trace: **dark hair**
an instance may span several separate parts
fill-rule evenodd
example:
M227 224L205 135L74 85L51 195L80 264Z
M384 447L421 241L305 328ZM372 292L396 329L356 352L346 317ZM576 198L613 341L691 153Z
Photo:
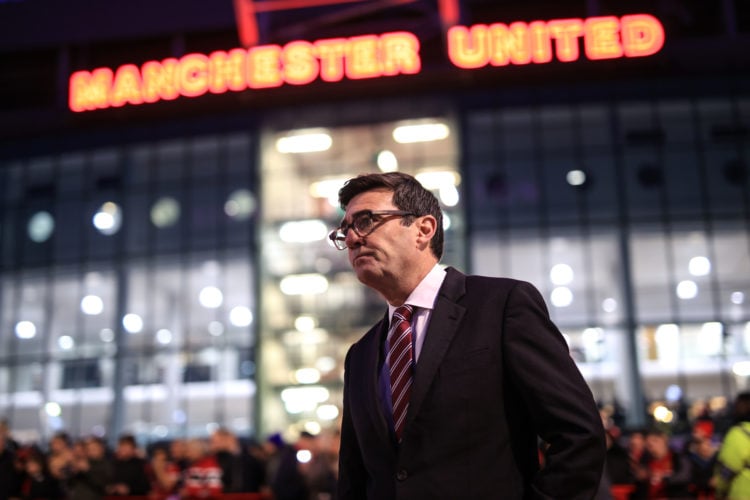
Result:
M135 437L131 434L122 434L118 439L118 444L126 444L130 445L135 448L137 448L137 443Z
M345 210L350 201L356 196L362 193L378 189L384 189L393 192L393 203L398 209L411 212L419 216L430 215L434 216L437 222L436 232L430 243L430 247L433 254L439 261L442 256L444 237L442 212L437 198L428 190L423 187L413 176L399 172L391 172L387 173L380 173L362 174L347 181L339 191L338 197L341 208ZM407 226L414 222L414 218L407 216L402 219L402 224Z
M750 421L750 392L745 391L738 394L735 399L733 409L733 415L734 421L738 423L741 422Z

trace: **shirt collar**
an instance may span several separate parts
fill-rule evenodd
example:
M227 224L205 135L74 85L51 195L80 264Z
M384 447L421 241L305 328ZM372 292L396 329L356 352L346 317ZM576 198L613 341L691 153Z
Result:
M437 263L411 293L404 303L418 308L429 309L433 309L435 301L446 274L446 270ZM392 318L393 314L398 306L388 305L388 317Z

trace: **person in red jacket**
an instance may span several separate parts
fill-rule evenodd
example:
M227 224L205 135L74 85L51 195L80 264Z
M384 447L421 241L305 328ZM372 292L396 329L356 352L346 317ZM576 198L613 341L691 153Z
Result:
M209 453L207 441L200 439L191 439L187 444L186 452L189 464L183 473L183 486L180 494L186 498L200 499L213 498L220 498L223 491L222 470L214 456Z

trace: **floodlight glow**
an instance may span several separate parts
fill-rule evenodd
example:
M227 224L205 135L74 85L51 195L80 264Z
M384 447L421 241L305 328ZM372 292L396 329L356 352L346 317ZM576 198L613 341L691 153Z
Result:
M560 308L569 306L573 301L573 293L568 287L560 286L553 289L550 299L553 305Z
M325 239L328 233L328 228L325 223L319 220L305 220L303 221L292 221L284 223L279 230L279 235L282 241L289 243L306 243L314 241L320 241Z
M296 295L319 294L324 293L328 288L328 281L323 275L317 274L300 274L298 275L290 275L283 278L280 283L280 290L286 295Z
M605 312L610 313L614 312L617 308L617 301L613 298L607 298L602 301L602 308Z
M171 331L167 329L161 329L156 332L156 340L159 344L163 345L167 345L172 342L173 335Z
M565 285L569 284L573 281L574 277L574 273L572 268L569 264L560 263L553 266L550 271L550 279L553 284L558 285Z
M58 346L63 350L69 350L73 348L75 344L74 340L71 336L67 335L62 335L58 340Z
M313 368L301 368L295 371L295 379L298 383L303 384L314 384L320 381L320 373L317 369Z
M336 419L339 415L339 410L337 406L329 404L319 406L316 410L317 417L321 420L332 421Z
M697 256L690 259L688 266L689 273L694 276L704 276L709 274L711 269L711 263L709 259L703 256Z
M381 150L377 155L376 159L376 163L381 172L392 172L398 170L398 159L392 151L388 150Z
M202 306L207 308L214 309L220 307L223 302L223 295L221 291L216 287L212 286L205 286L199 293L199 301Z
M133 313L128 313L123 317L122 324L126 331L130 333L139 333L143 328L143 321L141 317L137 314Z
M586 181L586 175L584 171L580 170L572 170L566 173L566 180L570 186L579 186L583 185Z
M19 321L15 327L15 333L18 339L30 339L35 337L36 333L36 327L34 323L30 321Z
M252 323L253 319L253 315L249 308L244 306L236 306L230 310L229 317L230 321L234 326L239 327L247 327Z
M97 315L102 313L103 309L103 303L102 299L98 296L94 295L86 295L81 301L80 306L83 313L89 315Z
M392 136L395 141L403 144L421 142L428 142L446 139L450 133L449 127L445 123L434 122L428 123L405 124L397 127L393 130Z
M679 282L676 288L676 292L677 296L681 299L686 300L692 299L696 297L698 293L698 286L694 281L690 280L686 280Z
M320 129L310 129L308 130L300 130L280 138L276 142L276 149L281 153L300 153L319 152L328 150L332 144L332 138L327 132Z
M119 230L121 223L121 211L118 205L113 202L106 202L100 207L98 212L94 216L92 220L95 228L105 235L110 235L114 234Z

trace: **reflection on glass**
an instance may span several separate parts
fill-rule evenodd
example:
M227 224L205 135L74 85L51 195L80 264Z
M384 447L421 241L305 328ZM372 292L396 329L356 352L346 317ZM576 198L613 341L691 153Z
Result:
M604 312L610 313L615 312L617 308L617 301L613 298L605 298L602 302L602 308Z
M312 384L316 383L320 381L320 373L317 369L313 368L301 368L295 371L294 377L297 382L301 384Z
M281 398L285 405L287 411L293 414L314 411L319 404L327 401L330 395L327 388L320 386L299 386L297 387L290 387L281 391Z
M584 171L580 170L572 170L566 173L566 180L569 185L574 186L579 186L583 185L586 181L586 175Z
M707 322L702 325L699 335L698 342L699 352L703 355L708 356L712 356L720 354L722 348L723 330L723 325L719 322Z
M100 330L99 335L101 341L107 343L112 342L114 339L115 335L113 330L109 328L104 328Z
M51 214L45 211L41 211L34 214L29 220L27 229L29 237L33 242L40 243L49 239L54 230L55 224L54 219Z
M219 321L213 320L208 325L208 330L209 334L216 337L220 336L224 333L225 329L224 324Z
M30 339L35 337L36 333L36 327L34 323L30 321L23 320L18 322L15 327L15 332L16 336L20 339Z
M338 193L341 188L348 179L350 177L338 177L332 178L322 179L311 183L309 187L309 194L314 198L320 198L328 200L329 205L333 207L338 207Z
M331 421L336 419L339 415L339 410L337 406L329 404L324 404L326 405L321 405L317 408L316 413L319 419Z
M98 315L102 313L103 309L103 303L102 299L98 296L94 295L87 295L82 299L80 304L81 310L84 314L91 315Z
M573 301L573 292L567 287L561 286L553 289L550 298L551 303L556 307L562 308L571 305Z
M297 295L320 294L325 292L328 288L328 281L325 276L318 274L302 274L298 275L290 275L285 277L281 280L280 287L281 291L286 295Z
M156 333L156 340L159 344L164 345L169 344L172 340L173 336L171 331L167 329L159 329Z
M123 318L122 322L123 326L127 332L132 333L138 333L142 331L143 326L143 322L142 318L138 315L134 313L127 313Z
M694 276L704 276L709 274L711 269L711 264L709 259L703 256L697 256L690 259L688 267L689 273Z
M446 139L450 133L449 127L444 123L435 122L431 120L420 120L414 123L404 124L396 127L393 131L393 138L397 143L406 144L420 142L428 142Z
M306 129L294 131L276 140L276 149L281 153L301 153L320 152L328 150L332 144L332 139L329 133L323 129Z
M244 189L240 189L231 193L224 206L225 213L230 217L237 220L247 220L255 211L257 203L253 194L251 191Z
M174 225L179 220L180 214L180 205L178 201L170 197L162 197L153 205L150 214L152 223L156 226L160 228L168 227Z
M230 321L234 326L239 327L247 327L252 323L253 317L252 313L248 307L242 306L236 306L230 310Z
M328 232L328 229L325 223L319 220L307 220L305 221L292 221L284 223L279 230L279 235L282 241L289 243L306 243L316 241L321 241L325 239Z
M63 350L69 350L73 348L75 344L74 340L71 336L67 335L62 335L58 340L58 346Z
M398 160L396 156L392 151L388 150L383 150L377 153L376 159L376 163L379 169L383 172L392 172L398 170Z
M206 286L200 291L199 296L199 301L202 306L207 308L214 309L220 307L223 302L223 295L221 291L217 288L213 286Z
M696 297L698 293L698 286L694 281L690 280L684 280L677 284L676 291L677 296L681 299L686 300L692 299Z
M572 267L567 264L560 263L562 264L557 264L552 267L549 274L551 282L556 285L565 285L569 284L573 281L574 275Z
M117 233L117 232L121 226L121 209L115 202L105 202L100 208L93 218L93 224L98 231L105 235L111 235Z

